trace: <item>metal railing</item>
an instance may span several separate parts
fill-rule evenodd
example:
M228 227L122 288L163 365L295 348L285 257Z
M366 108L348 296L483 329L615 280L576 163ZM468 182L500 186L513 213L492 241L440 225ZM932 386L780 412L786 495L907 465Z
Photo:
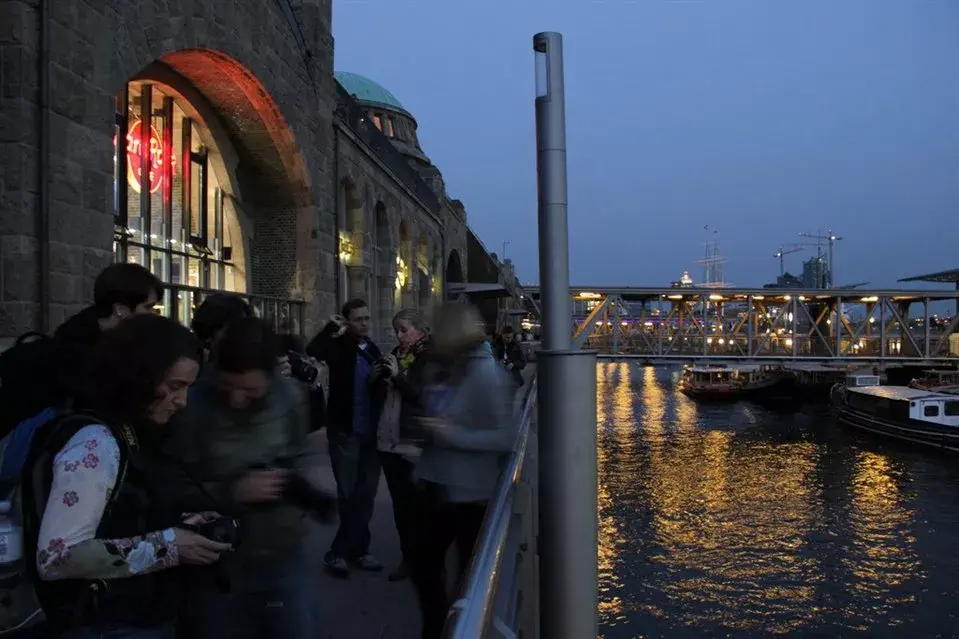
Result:
M535 456L527 453L535 450L535 430L533 426L537 402L537 381L535 375L530 382L519 413L519 426L516 445L510 457L487 511L461 595L451 608L444 630L444 639L467 639L536 637L537 612L536 595L536 513L537 509Z
M194 311L208 295L216 293L227 293L234 294L246 300L252 307L257 317L264 318L276 331L302 336L305 326L305 301L254 294L240 293L175 284L165 283L165 287L170 294L163 299L165 314L189 327Z

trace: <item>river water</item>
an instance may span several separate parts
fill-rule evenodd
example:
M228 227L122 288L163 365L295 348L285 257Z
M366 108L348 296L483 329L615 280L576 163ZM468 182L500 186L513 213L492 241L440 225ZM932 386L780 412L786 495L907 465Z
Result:
M807 637L959 637L959 460L852 432L834 422L827 407L764 408L748 402L709 404L693 401L675 390L670 369L643 367L628 363L603 363L597 367L599 462L599 564L601 635L606 639L646 637L755 637L778 633Z

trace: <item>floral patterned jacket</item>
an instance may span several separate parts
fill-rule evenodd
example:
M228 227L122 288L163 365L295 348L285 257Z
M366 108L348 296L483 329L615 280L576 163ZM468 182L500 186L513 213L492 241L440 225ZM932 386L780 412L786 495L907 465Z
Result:
M36 562L39 576L45 580L74 579L110 579L128 577L160 570L178 565L175 531L171 528L147 533L139 536L119 539L97 539L96 535L103 513L116 484L119 473L120 451L116 441L108 428L102 425L88 425L79 430L55 456L52 486L40 527Z

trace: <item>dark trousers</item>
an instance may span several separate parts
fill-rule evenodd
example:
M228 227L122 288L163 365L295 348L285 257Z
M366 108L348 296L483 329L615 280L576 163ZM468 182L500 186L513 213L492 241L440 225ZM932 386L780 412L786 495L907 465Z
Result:
M404 562L411 562L414 554L414 535L416 524L416 489L413 479L414 464L403 456L395 453L380 452L380 458L383 471L391 498L393 510L394 521L399 539Z
M69 630L59 635L59 639L174 639L175 624L171 623L163 626L153 627L138 627L120 624L78 628Z
M434 484L428 484L417 492L417 530L412 575L422 613L422 639L439 639L452 601L447 589L446 568L446 555L451 545L455 543L457 547L459 563L457 570L457 590L461 589L486 510L486 503L451 503L445 500L442 487Z
M348 559L357 559L369 553L371 538L369 524L372 517L381 469L375 438L333 431L328 434L329 448L332 469L337 486L340 523L329 552L330 556Z
M317 596L316 579L302 553L298 552L269 564L248 570L232 587L229 592L212 591L208 590L196 593L193 599L188 624L191 636L200 639L211 639L219 636L234 639L265 639L271 637L281 637L285 639L316 639L319 631L314 612Z

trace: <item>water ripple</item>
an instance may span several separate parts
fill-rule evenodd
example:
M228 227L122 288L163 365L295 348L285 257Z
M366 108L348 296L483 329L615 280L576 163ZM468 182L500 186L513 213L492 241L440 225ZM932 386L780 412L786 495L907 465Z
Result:
M675 391L668 371L617 363L597 367L599 502L600 618L605 639L662 636L764 636L770 634L834 636L864 633L869 636L953 636L959 583L954 577L959 566L959 469L953 460L855 435L835 425L827 411L807 408L797 413L778 413L747 403L723 405L698 404Z

